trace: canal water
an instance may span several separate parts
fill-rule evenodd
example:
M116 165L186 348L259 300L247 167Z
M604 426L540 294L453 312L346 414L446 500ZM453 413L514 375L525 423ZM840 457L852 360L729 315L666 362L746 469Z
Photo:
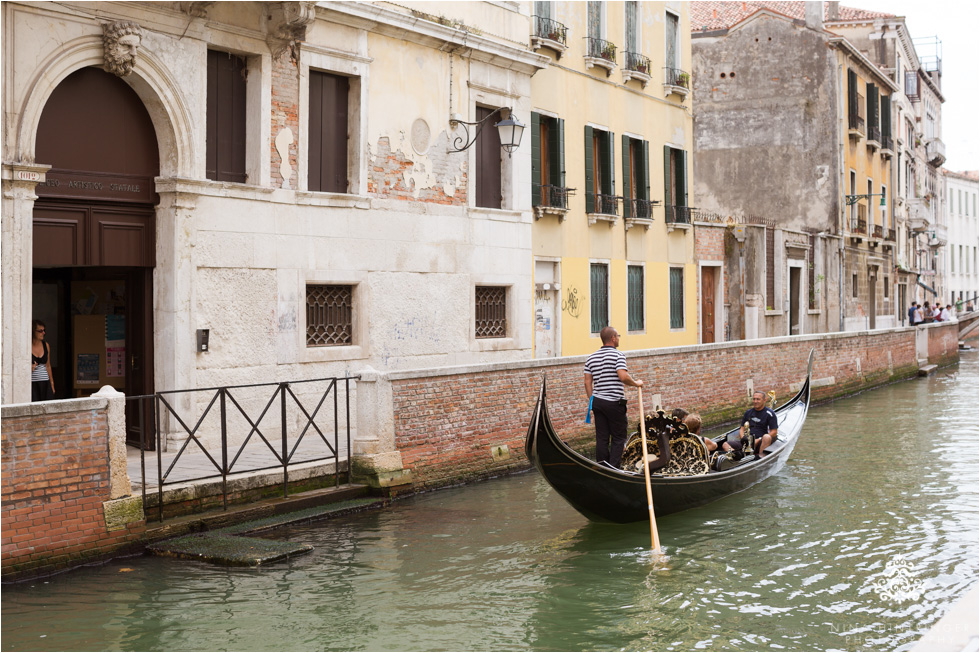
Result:
M273 536L314 544L314 553L260 568L222 568L199 563L138 556L2 589L3 650L726 650L871 650L908 648L978 581L978 354L969 352L958 365L926 379L911 380L811 409L801 440L784 471L756 487L701 508L663 518L658 522L666 556L651 557L648 524L620 526L591 524L572 509L533 472L416 496L380 511L279 531Z

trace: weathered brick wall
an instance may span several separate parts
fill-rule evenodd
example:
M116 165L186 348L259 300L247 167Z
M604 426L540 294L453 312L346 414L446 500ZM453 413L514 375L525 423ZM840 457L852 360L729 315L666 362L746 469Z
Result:
M725 227L720 225L716 226L705 226L699 223L695 228L695 256L696 260L721 261L725 261Z
M272 122L271 165L272 180L275 187L286 187L297 188L297 158L299 131L298 115L299 95L299 83L297 62L287 55L280 58L272 57L272 81L271 85L272 103L271 118ZM288 145L288 163L290 167L290 178L288 186L284 185L280 168L281 160L276 142L277 137L284 128L290 129L293 135L292 144Z
M958 350L959 338L959 324L954 323L943 323L930 325L922 328L926 328L929 336L928 343L928 357L930 362L941 366L950 364L956 361L959 356Z
M558 431L576 447L589 447L593 426L584 424L587 404L582 374L585 356L546 361L542 360L474 367L448 368L391 374L395 440L404 467L411 471L415 487L437 486L497 474L527 465L523 449L525 433L542 379L548 377L548 408ZM790 398L805 375L808 351L815 348L813 400L829 399L916 374L917 366L914 328L805 336L626 353L632 375L644 380L645 410L652 410L655 394L660 394L665 408L681 407L700 412L708 425L734 419L748 407L748 378L756 390L775 390L780 403ZM935 347L936 362L952 362L956 354L955 341L952 350ZM936 328L934 341L947 343L954 326ZM630 421L638 419L636 392L630 390ZM494 457L494 448L507 445L510 458Z
M423 156L405 152L399 149L393 151L389 137L380 138L369 159L367 192L380 198L414 201L456 206L465 206L467 199L467 166L465 154L449 153L449 140L442 134Z
M106 400L87 399L74 401L4 407L2 435L2 574L4 580L49 573L65 567L106 556L138 540L146 529L142 518L117 528L107 523L103 505L110 500L111 479L107 409Z

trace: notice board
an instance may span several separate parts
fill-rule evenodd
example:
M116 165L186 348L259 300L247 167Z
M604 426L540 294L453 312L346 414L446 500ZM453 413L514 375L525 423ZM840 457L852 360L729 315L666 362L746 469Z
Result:
M73 386L80 395L96 391L104 385L110 385L119 390L125 389L125 362L124 317L119 315L74 315L72 332L74 337Z

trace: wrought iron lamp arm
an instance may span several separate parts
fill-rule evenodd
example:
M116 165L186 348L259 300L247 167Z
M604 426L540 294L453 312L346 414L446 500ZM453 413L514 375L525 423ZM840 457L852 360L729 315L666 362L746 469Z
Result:
M501 107L496 109L488 115L483 120L476 122L467 122L452 116L449 123L451 128L454 132L459 126L463 126L464 134L456 136L452 141L450 151L455 152L460 152L464 151L473 145L490 119L504 110L510 112L510 108L506 107ZM475 134L470 138L469 126L476 126Z
M870 194L845 195L845 200L847 207L855 204L862 199L866 198L870 200L870 198L876 196L880 196L884 198L885 193L868 193Z

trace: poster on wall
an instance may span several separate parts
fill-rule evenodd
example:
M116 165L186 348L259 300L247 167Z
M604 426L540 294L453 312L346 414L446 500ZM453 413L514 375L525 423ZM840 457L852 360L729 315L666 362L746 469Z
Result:
M99 354L83 353L77 354L76 369L76 385L98 385L100 377L100 358Z
M125 338L125 315L106 315L105 318L107 347L109 342L116 341L123 341Z
M107 361L107 377L125 377L125 348L121 346L115 347L107 347L106 351Z

